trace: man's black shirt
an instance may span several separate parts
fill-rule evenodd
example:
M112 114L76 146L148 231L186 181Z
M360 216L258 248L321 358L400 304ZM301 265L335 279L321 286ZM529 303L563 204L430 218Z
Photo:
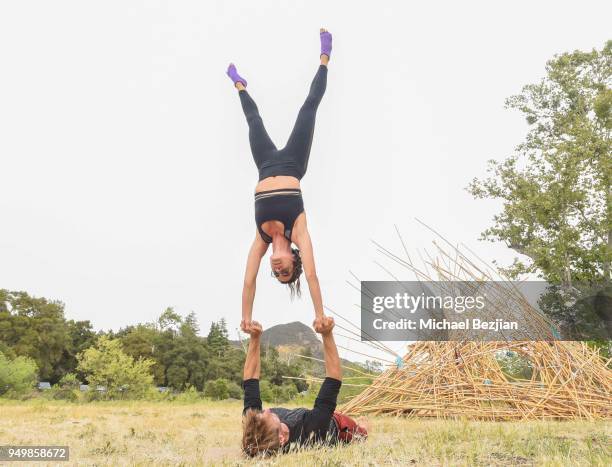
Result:
M341 381L326 376L315 401L313 409L299 408L295 409L277 408L269 409L278 416L280 420L288 426L290 435L287 447L292 443L302 445L326 441L335 442L337 437L328 432L330 428L333 432L336 424L331 420L337 404L337 398L341 385ZM248 379L243 382L244 392L244 405L243 414L249 409L262 410L262 402L260 396L259 379Z

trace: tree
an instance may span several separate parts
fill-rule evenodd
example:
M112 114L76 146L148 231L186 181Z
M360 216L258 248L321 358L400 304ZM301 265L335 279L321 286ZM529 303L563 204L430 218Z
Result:
M209 333L207 337L207 345L210 350L213 354L219 355L223 355L229 347L229 341L227 328L225 319L221 318L220 322L212 322Z
M156 323L142 324L121 329L116 335L121 341L125 353L135 358L142 357L152 359L155 363L152 368L155 384L170 387L181 391L188 386L193 386L199 390L203 391L210 360L208 349L204 338L197 335L198 323L194 312L183 318L169 308L164 311Z
M0 341L11 348L16 355L31 357L38 367L41 379L57 382L63 373L62 364L65 349L70 346L70 337L64 317L64 306L61 302L32 297L25 292L16 292L0 289Z
M183 359L181 359L174 363L168 367L166 372L167 384L169 386L180 390L184 389L187 385L189 377L189 370L185 367L185 363Z
M160 351L164 348L159 346L162 335L154 323L147 323L145 324L139 324L135 326L129 326L117 332L116 336L120 339L122 346L124 352L134 358L144 358L152 360L156 363L150 368L154 378L155 385L167 386L165 379L165 368L159 357Z
M274 347L268 347L265 351L264 357L261 362L261 370L262 378L264 378L272 384L279 387L283 386L287 384L292 386L296 389L296 393L301 392L307 389L308 385L306 381L298 379L293 379L288 382L284 377L293 377L297 378L302 376L303 370L302 366L296 361L293 363L285 362L280 359L278 350ZM276 392L277 400L280 393Z
M9 360L4 354L0 352L0 396L5 394L14 395L22 394L33 387L37 379L37 370L36 363L30 358L22 356L16 357L15 359Z
M101 386L105 388L105 398L142 397L152 385L153 378L150 372L150 367L154 364L152 360L140 358L136 360L123 352L120 341L116 339L110 339L106 336L101 336L98 340L95 347L90 348L78 355L79 364L78 368L86 374L89 384L95 387Z
M199 391L203 390L206 379L206 375L210 362L210 355L203 339L199 337L190 335L186 336L179 336L160 358L166 367L166 381L167 385L176 389L182 390L189 386L195 386Z
M556 56L546 64L546 76L538 83L525 86L520 94L507 99L506 107L522 111L530 128L525 141L517 146L515 153L502 162L489 161L489 177L483 180L474 179L467 190L476 198L500 199L504 209L494 217L494 224L482 233L482 239L503 242L522 256L516 258L511 266L499 268L512 278L519 278L526 273L535 273L552 284L560 284L563 290L570 291L577 282L607 286L611 279L612 247L612 165L610 131L612 127L612 41L608 41L602 49L589 52L577 51Z
M5 343L0 340L0 353L2 353L9 359L13 359L17 356L14 352L11 347L10 347Z
M216 353L210 352L210 356L206 370L206 380L211 380L219 378L223 378L238 383L242 382L242 374L245 358L245 353L240 349L233 347L228 347L226 353Z
M540 83L525 86L520 94L507 99L506 106L523 112L530 127L526 140L517 147L517 152L503 162L490 161L489 171L493 176L485 180L474 179L468 190L477 198L502 199L504 210L494 218L494 225L483 233L483 239L503 242L528 259L517 259L508 272L515 277L525 272L537 272L556 283L605 277L609 279L612 256L612 166L610 132L612 125L612 92L610 88L612 76L612 40L601 51L564 53L547 62L547 76Z
M196 315L192 310L184 319L180 329L182 335L189 335L196 336L199 334L200 330Z
M162 314L158 319L158 324L161 331L170 331L173 333L177 333L182 322L182 317L174 311L173 307L168 307Z
M89 320L81 321L68 320L64 322L69 336L69 342L64 349L61 360L57 364L54 381L63 375L77 371L77 355L94 344L98 336L95 332ZM85 375L76 375L82 377Z

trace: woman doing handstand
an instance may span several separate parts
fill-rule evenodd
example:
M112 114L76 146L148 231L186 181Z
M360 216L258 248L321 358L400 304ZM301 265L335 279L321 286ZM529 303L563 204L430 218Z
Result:
M320 65L312 82L309 93L299 112L294 127L284 148L278 150L267 133L256 104L246 90L247 82L238 73L234 64L230 64L227 73L237 89L249 129L249 138L252 154L259 173L259 181L255 189L255 208L256 234L248 255L242 297L242 316L241 329L246 330L251 322L257 275L261 261L271 243L272 253L270 261L273 276L280 282L288 285L292 296L300 294L300 276L304 270L315 311L315 318L319 320L324 317L321 293L315 267L312 245L308 230L300 185L300 181L306 173L313 136L317 109L326 89L328 64L332 47L332 36L327 30L320 29L321 48Z

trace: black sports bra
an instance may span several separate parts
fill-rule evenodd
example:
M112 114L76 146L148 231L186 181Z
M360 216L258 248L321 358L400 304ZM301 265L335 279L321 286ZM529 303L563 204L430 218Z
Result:
M286 189L279 189L255 193L255 219L258 230L263 240L267 243L272 243L272 238L262 230L262 225L268 221L280 221L284 227L284 235L291 243L291 235L296 218L304 211L303 201L300 189L288 188Z

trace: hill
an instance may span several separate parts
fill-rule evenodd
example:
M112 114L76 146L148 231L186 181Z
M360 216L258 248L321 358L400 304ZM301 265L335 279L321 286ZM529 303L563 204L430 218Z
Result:
M319 350L321 343L313 329L298 321L289 323L276 325L263 331L262 338L262 344L276 347L281 346L299 346L315 350Z
M278 350L280 354L288 358L292 354L307 352L315 358L324 359L322 344L321 341L312 328L301 322L297 321L294 322L276 325L264 330L261 343L263 347L268 346L274 347ZM345 365L359 365L341 357L341 362ZM232 341L233 345L240 346L239 341ZM323 365L314 365L317 367Z

